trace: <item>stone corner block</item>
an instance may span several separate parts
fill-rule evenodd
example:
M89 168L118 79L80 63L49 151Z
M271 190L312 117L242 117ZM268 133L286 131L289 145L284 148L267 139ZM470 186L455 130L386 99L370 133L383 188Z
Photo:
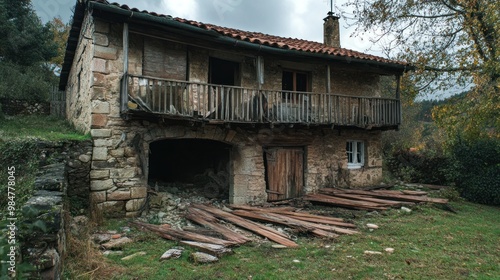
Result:
M110 112L110 105L108 102L97 100L93 100L91 103L91 112L94 114L109 114Z
M133 199L146 198L147 194L147 187L132 187L130 188L131 194L131 198Z
M94 147L93 150L93 154L92 156L93 160L107 160L108 154L108 148L106 147Z
M111 129L91 129L91 136L95 138L100 138L111 137L112 133Z

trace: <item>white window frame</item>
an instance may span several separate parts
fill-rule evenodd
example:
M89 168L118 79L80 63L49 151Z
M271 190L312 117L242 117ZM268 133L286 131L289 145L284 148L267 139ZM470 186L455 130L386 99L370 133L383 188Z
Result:
M348 164L347 163L348 169L358 169L363 167L364 166L365 158L365 145L363 141L355 140L349 140L346 144L346 152Z

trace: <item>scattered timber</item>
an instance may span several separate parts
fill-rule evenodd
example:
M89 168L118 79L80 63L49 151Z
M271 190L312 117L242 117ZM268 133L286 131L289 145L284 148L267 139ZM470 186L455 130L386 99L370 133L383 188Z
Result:
M264 226L259 224L242 218L231 213L226 212L216 208L203 205L194 205L193 207L209 212L215 216L219 218L227 221L251 231L257 234L265 237L279 244L289 247L298 247L298 244L291 240L287 238L287 236L280 232L269 227Z
M440 198L434 198L428 197L424 195L417 195L405 194L400 191L392 191L380 190L368 191L349 189L322 188L319 192L324 195L336 198L334 197L338 194L349 194L358 195L377 198L394 200L401 201L418 203L427 202L441 204L447 204L449 200Z
M162 237L166 239L173 240L186 240L197 241L199 242L216 244L226 246L232 246L237 244L235 242L216 238L203 235L195 233L178 230L170 228L160 228L159 226L136 221L130 223L140 229L140 230L145 229L149 231L153 232Z
M365 201L356 201L348 199L321 194L316 194L312 195L308 195L304 197L304 199L313 202L317 202L331 205L360 210L386 210L388 209L386 204L382 204Z
M185 218L215 231L227 239L235 242L241 244L248 242L250 239L240 234L235 232L224 226L218 223L218 219L209 213L193 207L188 209L188 213Z

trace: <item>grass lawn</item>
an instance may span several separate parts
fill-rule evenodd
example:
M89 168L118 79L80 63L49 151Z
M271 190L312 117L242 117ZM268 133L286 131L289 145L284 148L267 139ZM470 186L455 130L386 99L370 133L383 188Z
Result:
M7 118L0 118L0 140L6 141L16 139L37 138L43 140L50 140L54 141L63 140L81 140L90 139L90 135L84 135L78 132L64 119L43 115L33 115L31 116L18 116Z
M314 238L298 237L299 249L273 249L270 243L245 245L234 249L234 254L222 258L218 263L207 265L197 265L188 260L189 253L194 251L188 247L180 259L159 262L159 257L167 250L178 244L165 240L148 233L141 233L134 229L128 234L136 241L124 248L124 256L108 256L107 276L114 271L114 279L290 279L500 279L500 209L466 202L451 202L452 207L457 210L457 214L448 212L431 205L418 206L410 213L404 213L397 210L392 210L377 214L366 215L362 212L358 212L359 217L354 220L363 234L352 236L342 236L335 240L323 240ZM120 258L144 250L148 255L134 257L132 260L124 261ZM98 275L104 272L97 269L94 273L85 275L78 279L99 279ZM110 221L107 228L111 229L126 225L126 221ZM86 272L78 271L66 271L67 276L72 279ZM380 229L371 232L366 228L365 223L376 223ZM364 250L381 251L383 255L365 255ZM394 254L385 253L384 248L394 248ZM70 259L66 263L77 261Z

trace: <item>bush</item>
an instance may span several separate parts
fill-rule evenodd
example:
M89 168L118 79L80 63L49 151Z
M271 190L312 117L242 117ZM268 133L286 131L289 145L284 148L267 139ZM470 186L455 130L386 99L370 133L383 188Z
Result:
M0 75L3 79L0 79L0 98L18 99L39 102L48 100L50 91L55 81L54 75L47 69L43 66L21 66L7 62L0 61Z
M473 202L494 205L500 205L500 141L495 139L482 139L471 143L462 141L458 141L452 148L452 156L455 163L455 167L454 180L458 189L463 197Z
M392 175L401 180L408 182L432 184L445 185L450 183L449 169L451 161L450 158L443 154L442 152L428 149L419 151L408 150L397 150L387 155L385 161L388 168Z
M36 144L36 140L27 139L25 140L16 140L3 143L0 142L0 166L2 171L0 174L0 182L7 182L8 176L7 169L12 166L15 167L16 199L16 204L21 205L33 194L33 184L38 166L39 161L40 151ZM2 195L2 199L0 199L0 208L5 209L7 202L6 195L7 197L7 184L0 184L0 191Z

